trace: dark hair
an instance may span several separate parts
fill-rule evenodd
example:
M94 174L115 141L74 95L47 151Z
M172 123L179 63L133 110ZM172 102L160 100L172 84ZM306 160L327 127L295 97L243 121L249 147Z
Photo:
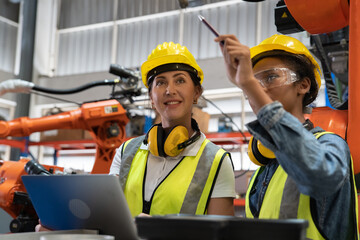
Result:
M296 82L301 82L304 78L308 77L310 79L311 83L309 92L306 93L303 100L303 107L307 106L315 100L318 94L319 88L316 81L315 72L316 66L304 55L298 54L294 54L280 50L272 50L274 51L265 52L260 54L256 56L252 59L253 66L262 59L268 57L272 57L277 58L287 63L291 69L291 70L295 71L298 76L300 80Z

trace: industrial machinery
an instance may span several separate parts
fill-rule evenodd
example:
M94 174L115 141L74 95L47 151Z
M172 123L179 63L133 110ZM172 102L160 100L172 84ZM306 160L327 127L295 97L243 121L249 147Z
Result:
M360 97L358 93L360 86L360 73L359 68L360 48L359 44L360 31L359 24L360 2L355 0L286 0L278 2L280 21L281 29L288 32L294 32L305 30L311 34L312 40L315 46L314 53L321 61L330 102L334 109L324 108L320 111L314 112L310 117L315 124L320 126L329 131L335 130L334 132L344 137L348 143L353 160L356 185L359 193L360 180L359 176L360 170L360 127L359 123L360 103ZM347 86L347 97L342 99L334 97L335 86L338 81ZM291 24L283 23L284 18L288 20ZM285 9L291 14L290 18ZM295 20L298 24L293 24ZM290 29L285 27L287 25Z
M22 80L9 80L1 83L0 92L2 93L20 90L22 92L38 91L55 94L67 94L82 91L91 87L105 85L109 85L113 86L111 99L87 103L82 104L78 109L53 115L36 118L21 117L10 121L0 121L0 138L13 137L21 137L28 136L32 133L55 129L81 129L89 131L96 144L96 151L95 162L91 174L108 174L115 151L125 139L125 126L129 120L127 112L124 107L124 98L133 103L132 96L139 96L141 92L138 86L139 78L135 71L123 68L117 65L111 65L110 69L110 73L120 76L120 79L99 81L82 86L74 89L64 90L56 90L43 88ZM15 219L10 224L10 232L17 232L34 231L34 227L38 222L38 218L27 195L26 190L21 181L21 176L25 174L62 174L63 168L55 166L42 166L34 160L25 158L18 161L0 161L0 207ZM121 90L116 92L114 85L121 85Z
M313 42L316 46L315 53L321 61L324 69L326 81L331 78L330 73L334 73L340 80L348 86L348 96L347 101L340 101L335 99L332 103L335 109L324 108L314 112L310 117L315 124L331 131L332 129L347 140L353 157L355 174L360 173L360 126L358 122L360 110L360 96L357 92L360 87L360 73L358 65L360 54L360 48L359 44L360 32L358 17L360 13L360 2L355 0L285 0L279 2L277 9L281 14L275 14L282 20L287 19L290 14L297 24L290 26L300 31L304 29L311 34L315 34ZM0 137L15 136L27 136L33 132L61 128L78 128L90 131L97 144L96 159L92 173L107 173L114 151L123 142L125 135L124 127L128 120L127 115L123 105L116 100L116 94L112 93L114 99L84 104L78 109L57 115L37 119L21 118L6 122L0 121ZM30 204L26 199L26 194L20 176L27 173L25 167L29 159L16 162L0 162L0 206L18 221L17 225L26 225L29 218L36 218ZM339 40L324 42L331 33L348 27L348 36ZM135 86L135 74L128 70L120 72L116 75L123 76L128 86ZM292 32L287 28L288 24L280 21L278 31L286 34ZM137 92L126 88L121 95L129 98ZM116 85L120 80L97 83L99 85ZM52 166L44 166L47 171L62 170ZM25 231L29 228L23 227L14 228L14 231ZM45 90L35 86L30 86L34 90ZM322 38L316 34L326 34ZM56 91L52 93L63 94ZM83 88L93 87L90 85ZM283 10L287 11L285 15Z
M332 118L321 119L319 118L314 118L315 123L316 121L334 125L335 124L345 125L340 135L345 137L349 145L354 161L354 166L355 174L360 173L360 156L359 141L360 127L358 123L360 106L360 99L357 93L359 86L359 78L358 63L360 54L358 44L358 38L360 34L358 26L358 20L359 4L357 1L341 0L320 0L316 1L308 0L285 0L278 3L277 10L281 12L276 15L283 19L277 21L279 24L278 31L285 33L291 33L305 30L311 34L311 39L314 46L313 52L321 61L328 94L332 107L337 110L332 111L333 116L342 115L346 112L346 117L339 117L334 122ZM348 86L348 93L347 98L340 99L336 99L333 93L336 80ZM297 24L293 24L295 20Z

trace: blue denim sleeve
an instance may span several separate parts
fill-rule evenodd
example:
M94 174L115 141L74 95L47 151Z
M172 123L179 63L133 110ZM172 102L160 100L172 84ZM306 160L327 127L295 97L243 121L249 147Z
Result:
M316 139L312 132L305 129L299 120L284 110L280 102L274 102L263 107L258 113L257 120L246 125L250 133L266 147L274 152L279 163L287 173L296 182L300 192L315 198L320 198L328 196L338 191L349 178L350 170L350 152L347 143L340 136L333 134L326 134ZM322 130L318 126L313 131Z

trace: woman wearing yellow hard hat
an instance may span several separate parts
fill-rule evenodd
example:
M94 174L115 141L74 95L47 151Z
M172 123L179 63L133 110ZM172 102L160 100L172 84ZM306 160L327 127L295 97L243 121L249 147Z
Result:
M110 174L115 174L119 176L130 210L133 216L141 214L157 215L174 214L203 214L234 215L233 200L235 196L235 187L232 163L228 153L209 141L200 130L196 122L192 117L192 107L198 100L202 93L203 72L192 55L185 46L171 42L165 42L156 47L141 66L142 79L144 84L149 90L151 104L161 117L161 123L153 125L146 135L132 139L124 143L118 150L113 161Z
M276 219L295 218L308 220L309 224L306 234L307 239L358 239L357 208L357 198L355 189L351 155L346 141L336 134L326 132L319 127L314 127L312 123L304 118L304 109L315 100L321 83L319 66L306 47L299 40L283 35L275 35L265 40L251 49L241 44L234 35L223 35L215 39L216 42L225 41L222 50L229 79L245 93L254 112L257 116L257 120L247 124L250 133L254 136L254 140L260 141L268 151L263 150L256 144L249 145L250 152L261 166L254 174L250 182L246 197L246 218L265 218Z

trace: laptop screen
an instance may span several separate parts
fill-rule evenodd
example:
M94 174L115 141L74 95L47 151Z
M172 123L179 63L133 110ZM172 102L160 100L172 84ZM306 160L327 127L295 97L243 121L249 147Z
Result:
M116 239L138 239L134 220L131 215L125 198L119 182L118 177L110 175L96 174L88 175L53 175L49 176L31 175L26 175L22 176L23 182L36 211L43 225L48 228L54 230L83 229L94 229L99 230L100 234L114 235Z

